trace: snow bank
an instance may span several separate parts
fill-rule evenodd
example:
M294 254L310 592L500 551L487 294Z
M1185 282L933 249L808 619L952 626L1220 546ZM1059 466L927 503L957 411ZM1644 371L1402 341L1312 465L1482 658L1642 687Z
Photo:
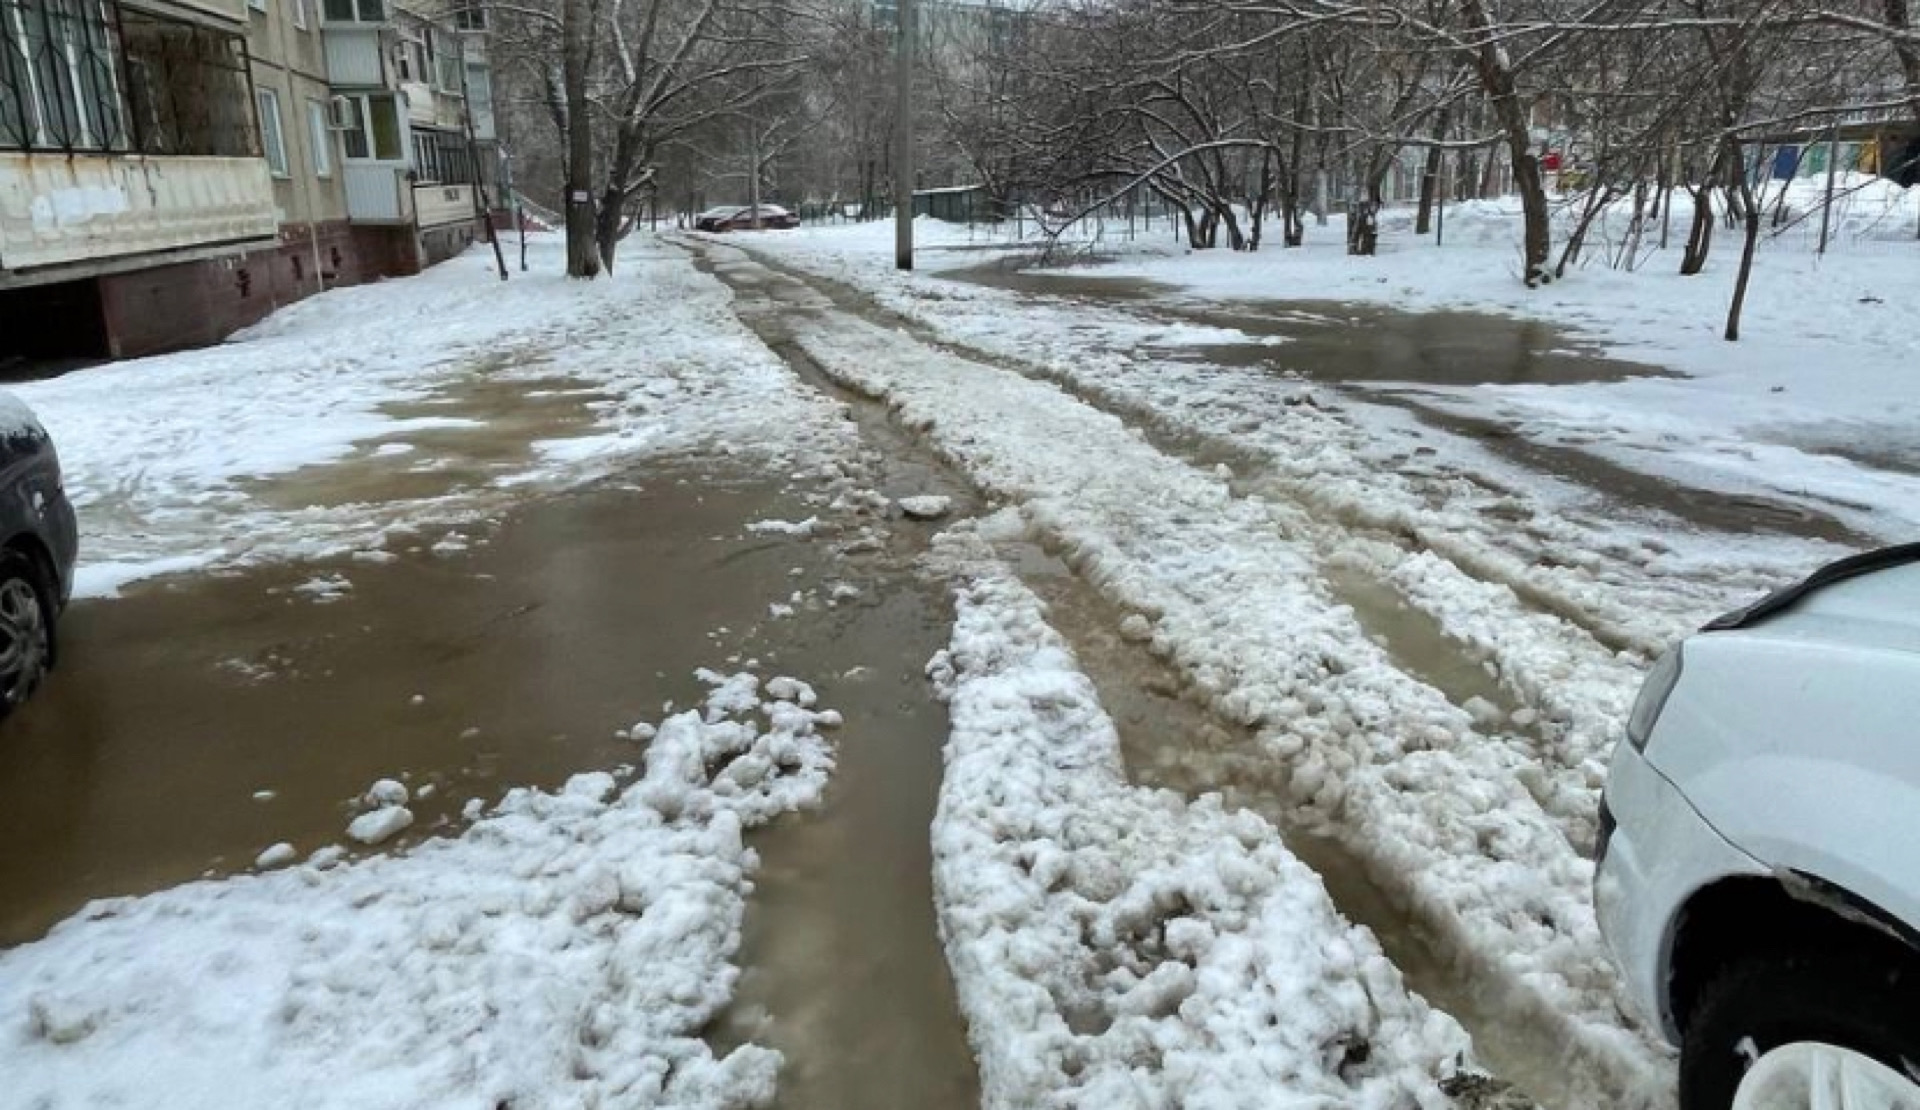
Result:
M740 971L732 964L756 859L742 831L819 799L833 762L813 713L789 702L759 703L753 675L725 677L715 704L666 719L646 752L644 775L624 787L606 773L579 774L554 794L519 788L455 839L427 841L406 854L196 883L140 898L96 902L42 940L0 954L0 1105L53 1109L101 1105L283 1107L311 1110L602 1106L757 1107L772 1103L780 1055L750 1044L718 1056L701 1034L730 998Z
M1114 727L1034 596L960 537L944 545L966 565L951 648L929 666L951 707L952 726L934 836L936 900L955 981L980 1062L985 1106L1220 1107L1283 1105L1394 1108L1451 1106L1439 1083L1467 1066L1467 1037L1457 1024L1410 994L1370 933L1339 918L1318 878L1287 851L1273 828L1251 813L1223 811L1217 796L1195 802L1126 784Z

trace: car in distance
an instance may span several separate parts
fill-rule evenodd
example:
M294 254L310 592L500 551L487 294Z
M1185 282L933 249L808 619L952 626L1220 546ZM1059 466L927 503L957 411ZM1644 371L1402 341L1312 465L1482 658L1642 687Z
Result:
M799 219L795 214L779 206L763 203L756 208L752 206L726 206L710 209L698 215L695 222L696 230L711 232L725 232L756 229L772 229L789 230L799 227Z
M1920 1110L1920 543L1847 558L1707 626L1662 657L1646 679L1614 757L1601 808L1594 898L1600 924L1632 999L1681 1050L1681 1105L1686 1110L1828 1107Z

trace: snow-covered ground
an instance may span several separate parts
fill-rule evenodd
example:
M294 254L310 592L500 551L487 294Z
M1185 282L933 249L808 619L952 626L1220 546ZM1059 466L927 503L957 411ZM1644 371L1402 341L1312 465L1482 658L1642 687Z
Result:
M664 1106L720 1109L771 1105L780 1055L751 1043L717 1055L702 1034L734 994L741 923L757 860L742 831L820 799L834 756L816 728L832 718L796 703L797 682L703 674L714 687L705 706L640 729L651 736L640 775L580 774L555 793L518 789L456 837L426 841L407 854L341 862L336 848L286 870L187 885L146 897L96 902L41 941L0 953L0 1106L15 1110L102 1106L346 1108Z
M838 439L833 407L796 385L787 370L731 318L724 289L691 269L682 254L644 239L628 245L616 276L592 283L569 282L561 275L562 244L545 235L532 243L533 269L500 283L483 247L410 278L339 290L306 300L215 347L118 363L16 387L55 437L83 538L78 593L108 594L132 579L200 566L338 553L380 545L395 528L463 519L499 508L522 485L568 483L598 474L625 458L703 447L788 456L818 437ZM486 430L472 418L432 416L433 405L466 389L522 381L530 393L555 378L594 392L592 427L531 445L522 462L420 498L352 497L343 503L287 504L261 482L309 467L345 464L367 440L382 444L355 460L374 480L401 482L449 465L430 449L408 450L408 434ZM404 418L385 410L400 403L414 406Z

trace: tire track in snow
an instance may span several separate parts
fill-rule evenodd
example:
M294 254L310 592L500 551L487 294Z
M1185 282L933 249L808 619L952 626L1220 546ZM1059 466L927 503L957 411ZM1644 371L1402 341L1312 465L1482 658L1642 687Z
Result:
M821 272L832 263L791 253L775 261L749 251L779 273L800 270L843 308L882 323L903 326L939 349L1063 385L1090 403L1161 433L1190 457L1242 459L1269 496L1298 502L1317 518L1365 534L1377 533L1412 551L1437 551L1469 575L1505 586L1527 604L1576 625L1609 649L1650 656L1703 620L1797 575L1828 546L1777 539L1745 560L1675 554L1668 540L1677 522L1657 534L1604 519L1587 523L1506 489L1487 475L1518 471L1474 446L1474 472L1413 473L1423 438L1438 434L1456 448L1468 442L1432 427L1401 428L1409 450L1384 456L1373 442L1395 411L1340 390L1341 409L1365 408L1371 414L1363 427L1338 409L1323 408L1309 384L1268 374L1086 349L1084 316L1090 307L1138 331L1137 305L1119 309L1095 302L1061 301L1080 322L1064 349L1050 344L1046 305L1013 301L1005 293L943 283L932 289L917 276L901 289L845 264L838 275ZM1017 333L984 331L942 319L973 301L1042 315ZM1544 488L1561 484L1529 473L1529 481ZM1218 382L1229 375L1233 390L1225 394Z
M1595 635L1596 622L1569 619L1557 595L1513 589L1509 582L1528 583L1528 566L1429 526L1411 512L1382 515L1365 497L1331 501L1317 485L1272 472L1273 453L1175 418L1123 391L1087 382L1065 368L1045 369L1015 360L991 359L988 364L1058 386L1080 400L1121 419L1161 452L1217 474L1234 494L1264 508L1281 534L1311 538L1323 575L1340 566L1356 567L1437 620L1445 633L1494 669L1499 682L1520 704L1520 712L1482 723L1501 726L1484 733L1490 741L1509 748L1513 773L1581 854L1591 856L1597 830L1597 805L1608 753L1639 681L1641 660L1615 654L1633 648L1609 641L1640 638ZM843 309L867 303L860 293L843 287L825 292L826 300ZM1289 399L1307 401L1282 408L1313 408L1297 386L1265 380ZM1310 462L1323 475L1342 469L1325 447ZM1401 658L1400 668L1450 694L1415 662ZM768 269L817 289L812 280L775 265ZM934 341L933 348L964 359L972 352ZM926 328L896 316L923 343ZM1471 713L1480 707L1456 696L1455 702ZM764 265L759 254L742 252Z
M1057 544L1070 564L1109 597L1156 625L1152 641L1226 717L1259 726L1269 750L1292 766L1295 801L1337 835L1378 881L1511 1004L1519 1020L1543 1023L1571 1046L1569 1071L1592 1102L1660 1106L1670 1085L1664 1057L1645 1037L1622 1026L1613 997L1615 976L1600 946L1588 899L1591 870L1521 781L1514 750L1478 732L1468 715L1431 687L1401 672L1320 582L1316 545L1310 537L1282 535L1263 505L1235 498L1225 483L1151 447L1141 432L1056 387L932 349L823 304L809 307L810 326L798 329L801 348L841 384L889 405L899 419L991 493L1019 503L1030 531Z

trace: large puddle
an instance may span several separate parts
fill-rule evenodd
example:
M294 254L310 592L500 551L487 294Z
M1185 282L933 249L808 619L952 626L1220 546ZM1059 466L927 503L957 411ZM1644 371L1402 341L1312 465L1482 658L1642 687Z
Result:
M1551 325L1501 315L1452 311L1404 312L1384 307L1337 301L1197 301L1174 287L1144 279L1077 272L1062 274L1023 266L1024 260L1012 259L937 274L941 278L1026 293L1135 305L1151 299L1153 315L1172 321L1243 332L1257 341L1148 349L1164 356L1230 366L1252 366L1326 382L1439 384L1456 386L1490 384L1564 384L1671 375L1660 368L1601 357L1593 346Z
M742 535L740 523L784 506L777 490L689 470L533 505L482 538L434 532L393 561L312 563L158 582L112 602L79 601L63 619L62 665L50 683L0 734L0 943L27 940L90 897L152 890L202 874L246 868L260 849L284 839L307 851L341 839L350 800L383 775L437 791L414 809L424 830L451 819L469 797L492 798L514 784L556 785L575 771L635 761L640 751L613 734L670 698L686 705L699 693L692 667L725 663L709 655L715 628L750 629L767 616L766 604L824 573L812 548Z
M880 543L857 555L838 554L846 537L807 540L747 532L749 522L822 513L773 481L703 461L529 504L477 535L421 534L390 561L315 563L153 583L117 601L76 603L63 627L65 659L56 679L0 735L0 944L30 940L91 897L145 892L198 876L246 869L264 846L287 839L304 852L342 840L351 800L379 776L434 788L406 841L452 831L468 798L493 799L514 785L556 786L576 771L637 763L643 751L615 731L705 695L692 670L759 660L761 674L792 673L816 685L822 703L842 711L836 775L820 812L787 816L753 838L764 863L749 910L738 1002L711 1033L720 1042L749 1037L787 1052L779 1106L799 1108L977 1106L977 1083L936 932L928 845L947 719L924 687L923 663L947 638L947 593L905 568L929 526L872 519ZM880 487L890 494L949 492L912 467L888 471Z

